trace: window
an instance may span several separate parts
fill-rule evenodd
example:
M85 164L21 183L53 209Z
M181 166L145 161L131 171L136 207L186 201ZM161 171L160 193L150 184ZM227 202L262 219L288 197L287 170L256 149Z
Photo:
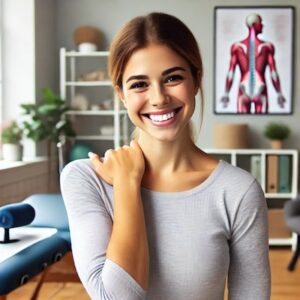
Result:
M2 96L2 0L0 0L0 131L1 129L1 125L3 120L2 119L3 113ZM0 146L1 144L1 133L0 135ZM1 146L0 148L0 158L1 156Z

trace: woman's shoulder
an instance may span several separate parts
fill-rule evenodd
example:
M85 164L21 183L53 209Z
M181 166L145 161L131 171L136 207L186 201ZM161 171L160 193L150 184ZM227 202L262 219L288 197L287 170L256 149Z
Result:
M231 164L223 160L220 161L221 167L221 171L219 172L218 181L221 186L228 191L232 191L237 194L240 193L246 193L250 189L261 190L261 187L254 176L249 172L239 167L231 165Z
M265 204L265 200L264 193L260 184L252 174L245 170L236 166L234 166L229 163L224 161L220 161L221 166L218 178L215 181L214 185L212 185L214 195L216 195L216 199L222 199L227 211L233 220L235 215L238 211L240 207L247 208L247 212L251 214L251 209L263 208Z
M255 180L254 176L248 171L237 166L235 166L223 160L220 160L220 164L223 165L223 170L222 175L223 179L226 179L231 182L236 181L243 182L247 183L252 182Z
M79 176L81 175L95 173L93 170L92 164L90 160L91 159L79 159L69 162L63 169L61 175L61 177L65 177L63 176L74 174L74 173Z
M82 182L87 182L92 185L99 186L99 185L104 186L107 188L111 188L111 187L108 183L104 181L104 179L99 176L94 169L93 165L90 159L79 159L68 163L63 169L60 176L60 180L61 184L68 183Z

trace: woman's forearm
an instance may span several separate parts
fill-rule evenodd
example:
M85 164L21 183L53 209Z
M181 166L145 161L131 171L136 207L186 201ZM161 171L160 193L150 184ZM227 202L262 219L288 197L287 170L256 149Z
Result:
M107 257L119 265L125 270L146 290L148 283L149 259L147 238L143 207L140 192L140 184L134 180L124 176L114 181L114 219L112 233L107 250Z

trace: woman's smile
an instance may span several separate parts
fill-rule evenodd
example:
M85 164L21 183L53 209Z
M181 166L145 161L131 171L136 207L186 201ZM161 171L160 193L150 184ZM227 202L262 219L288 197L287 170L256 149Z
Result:
M170 125L176 121L177 117L177 115L180 111L182 107L178 107L178 108L163 111L147 113L143 113L142 116L148 118L154 126L162 127Z

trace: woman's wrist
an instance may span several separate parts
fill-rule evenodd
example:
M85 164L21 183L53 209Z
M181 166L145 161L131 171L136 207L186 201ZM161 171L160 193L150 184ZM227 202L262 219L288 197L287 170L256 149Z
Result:
M142 178L140 176L131 174L129 172L127 173L119 172L118 174L114 176L114 181L113 179L114 186L123 185L124 183L128 186L129 185L132 187L140 187Z

